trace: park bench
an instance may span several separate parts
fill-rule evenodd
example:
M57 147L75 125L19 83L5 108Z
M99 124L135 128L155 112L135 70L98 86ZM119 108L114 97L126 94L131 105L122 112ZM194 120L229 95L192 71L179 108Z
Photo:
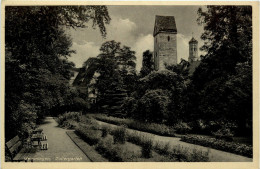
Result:
M12 161L14 161L18 162L23 161L27 162L30 157L30 155L36 152L36 149L27 147L23 147L22 142L19 137L20 136L15 136L15 137L8 141L6 144L7 151L9 151L11 158ZM33 160L30 161L33 162Z

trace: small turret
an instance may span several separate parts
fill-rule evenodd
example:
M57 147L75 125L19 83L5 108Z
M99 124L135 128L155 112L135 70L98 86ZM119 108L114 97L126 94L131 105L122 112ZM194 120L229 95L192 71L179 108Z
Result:
M192 38L189 42L189 56L188 60L190 63L196 61L200 60L199 59L198 54L198 42L193 36Z

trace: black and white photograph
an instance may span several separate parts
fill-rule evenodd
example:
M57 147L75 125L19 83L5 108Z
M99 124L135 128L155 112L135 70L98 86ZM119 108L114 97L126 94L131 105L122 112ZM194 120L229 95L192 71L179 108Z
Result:
M4 48L4 115L2 120L4 129L4 163L18 162L22 163L55 162L99 162L178 162L254 162L255 156L253 145L259 143L254 141L255 125L252 121L259 116L254 116L253 91L253 54L253 5L247 5L187 5L159 4L154 5L107 5L5 5L4 10Z

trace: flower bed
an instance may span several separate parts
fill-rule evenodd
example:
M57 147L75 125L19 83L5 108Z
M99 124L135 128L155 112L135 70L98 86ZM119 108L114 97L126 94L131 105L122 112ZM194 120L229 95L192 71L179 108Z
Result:
M135 120L131 119L125 119L114 117L109 117L105 115L100 115L100 114L98 115L93 115L94 118L101 121L117 125L125 125L129 128L137 130L151 133L163 136L175 136L173 128L165 125L164 124L148 123L139 122Z
M144 135L143 135L136 132L132 133L127 133L127 141L131 142L135 144L139 145L145 149L146 149L146 151L150 149L161 155L165 156L175 161L195 162L206 162L209 160L208 153L209 152L202 152L201 150L193 149L192 151L188 151L188 149L182 147L178 145L179 146L174 146L172 147L168 144L170 143L159 142L153 143L152 138L150 138ZM147 145L150 145L148 149L146 146L147 142L151 142L151 143Z
M206 137L202 136L186 135L181 138L181 141L204 146L213 148L233 153L240 155L246 156L252 158L253 154L252 147L244 144L235 143L233 142L229 142L219 139Z
M196 150L188 151L180 146L175 147L171 147L166 145L162 142L154 144L153 139L149 137L144 134L137 132L127 132L124 126L112 128L107 125L102 125L97 123L95 119L87 119L85 124L80 123L78 128L77 128L76 132L81 138L94 147L99 154L106 158L110 161L145 161L188 161L186 162L195 161L208 161L208 155Z

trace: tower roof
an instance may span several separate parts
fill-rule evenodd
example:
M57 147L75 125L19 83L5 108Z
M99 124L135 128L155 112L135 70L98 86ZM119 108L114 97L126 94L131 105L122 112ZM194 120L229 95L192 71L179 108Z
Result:
M155 20L154 32L153 34L155 37L158 33L163 32L170 32L177 33L177 30L174 16L160 16L156 15Z
M192 39L188 42L191 43L198 43L198 42L193 36Z

